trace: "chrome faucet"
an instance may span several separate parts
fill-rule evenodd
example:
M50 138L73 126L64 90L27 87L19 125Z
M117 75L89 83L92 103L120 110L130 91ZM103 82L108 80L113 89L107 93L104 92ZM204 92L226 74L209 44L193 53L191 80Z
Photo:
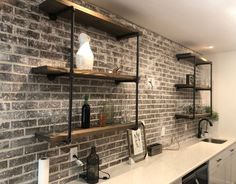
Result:
M203 134L201 124L203 121L207 121L205 122L209 123L210 126L213 126L212 122L208 119L206 118L202 118L204 119L200 119L198 123L198 132L197 137L200 138L202 137L202 132ZM206 128L207 126L209 124L206 124Z

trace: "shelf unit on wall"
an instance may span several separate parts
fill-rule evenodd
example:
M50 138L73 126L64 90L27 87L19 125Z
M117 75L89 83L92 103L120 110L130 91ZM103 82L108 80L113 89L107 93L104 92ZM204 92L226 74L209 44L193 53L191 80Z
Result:
M135 126L132 124L115 124L117 125L112 125L101 127L93 127L86 129L81 129L83 128L77 129L72 131L72 138L75 139L85 136L89 136L101 133L106 133L106 132L123 130L127 129L131 129ZM52 143L61 142L67 139L68 135L68 132L61 132L59 133L54 134L52 133L36 133L37 138L44 140L48 140L47 141Z
M88 70L84 70L74 69L74 77L93 78L98 79L113 80L117 83L122 82L136 82L136 76L124 75L121 74L101 72ZM44 74L48 76L48 78L53 80L55 77L62 76L69 76L70 72L70 69L68 68L57 67L47 66L42 66L38 67L32 68L32 73L37 74Z
M57 20L58 17L64 18L70 20L71 26L71 34L70 57L70 67L68 68L57 67L47 66L41 66L32 68L31 73L38 74L47 75L50 80L52 80L60 76L69 76L69 99L68 122L68 130L65 132L56 133L54 134L42 132L36 132L35 136L41 140L45 140L51 142L59 142L64 141L69 143L73 140L83 136L85 136L112 131L120 130L124 130L132 128L136 129L138 126L138 114L139 70L139 38L141 34L140 32L132 28L129 28L116 22L108 17L67 0L47 0L39 5L40 10L41 10L47 14L51 20ZM92 78L98 79L113 80L117 83L124 82L134 82L136 85L136 107L135 111L136 115L135 123L129 124L120 124L112 125L104 127L97 127L86 129L80 129L72 130L72 118L73 86L74 82L73 80L75 77ZM112 73L100 72L98 71L80 70L74 68L74 27L76 22L83 25L87 27L93 27L100 30L105 32L119 40L137 37L136 54L136 75L134 76Z
M175 84L175 87L177 91L182 90L191 89L191 90L193 94L193 110L192 114L175 114L175 118L178 119L182 119L180 118L187 119L203 118L212 116L212 63L211 61L207 61L205 58L199 57L191 53L185 53L183 54L177 54L176 56L177 60L184 60L192 63L194 67L193 69L193 73L194 77L193 85L183 84ZM196 92L198 92L199 91L209 91L210 93L210 113L208 113L196 114ZM196 71L198 66L200 66L201 65L209 65L210 67L210 86L197 86L196 83Z

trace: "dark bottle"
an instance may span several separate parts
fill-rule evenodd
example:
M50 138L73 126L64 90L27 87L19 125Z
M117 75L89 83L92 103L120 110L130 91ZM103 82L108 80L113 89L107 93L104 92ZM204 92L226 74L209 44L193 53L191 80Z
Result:
M90 107L88 103L88 95L85 95L85 96L84 100L85 98L84 104L82 108L82 113L81 124L82 128L90 128Z
M91 152L90 154L87 158L87 181L89 184L93 184L98 183L99 179L99 157L96 152L96 148L94 147L91 148Z

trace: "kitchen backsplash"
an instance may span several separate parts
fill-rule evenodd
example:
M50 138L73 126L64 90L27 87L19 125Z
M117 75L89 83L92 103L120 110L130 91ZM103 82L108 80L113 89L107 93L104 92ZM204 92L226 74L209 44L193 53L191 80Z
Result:
M46 156L50 158L50 182L54 184L65 183L76 179L79 171L75 163L69 161L69 147L78 146L79 152L79 158L85 159L92 145L96 145L103 169L118 164L127 160L128 156L127 144L125 131L116 131L94 136L83 137L69 145L63 144L53 145L43 141L39 141L33 137L36 131L61 131L67 129L68 109L68 89L69 80L65 77L59 77L52 81L48 80L45 75L34 75L30 73L32 67L44 65L59 66L68 66L68 62L70 42L70 23L64 20L50 21L44 13L38 10L38 5L44 0L1 0L0 5L0 138L0 184L26 183L30 184L37 183L37 159ZM140 64L139 119L146 123L147 139L148 144L160 142L167 146L173 136L182 142L195 137L197 128L196 122L183 120L175 121L174 114L182 109L184 104L190 104L192 96L185 92L176 92L174 84L183 81L187 73L192 73L193 66L187 62L177 61L175 57L176 53L193 52L164 37L129 22L109 12L90 5L83 1L74 1L78 3L105 14L123 24L139 29L143 34L140 39ZM80 127L81 110L84 95L88 93L91 110L91 122L94 127L98 122L98 114L105 101L112 101L115 105L117 119L121 118L125 110L129 110L130 117L134 120L135 108L135 84L116 84L112 81L102 80L75 78L73 112L73 127ZM76 25L75 32L75 53L79 46L78 39L78 34L85 31L91 38L91 44L95 57L95 63L94 70L107 71L119 66L123 73L135 75L136 53L136 39L117 41L105 33L97 30ZM166 126L166 135L161 137L161 126ZM188 122L188 131L184 130L184 124ZM152 85L147 81L152 79Z

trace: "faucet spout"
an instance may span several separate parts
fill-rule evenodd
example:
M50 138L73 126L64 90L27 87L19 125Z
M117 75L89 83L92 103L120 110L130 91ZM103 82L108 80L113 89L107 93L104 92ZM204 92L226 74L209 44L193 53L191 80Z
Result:
M200 119L198 123L198 132L197 137L200 138L202 137L202 130L201 123L204 121L208 122L210 126L213 126L212 122L208 119L206 118L202 118L204 119Z

